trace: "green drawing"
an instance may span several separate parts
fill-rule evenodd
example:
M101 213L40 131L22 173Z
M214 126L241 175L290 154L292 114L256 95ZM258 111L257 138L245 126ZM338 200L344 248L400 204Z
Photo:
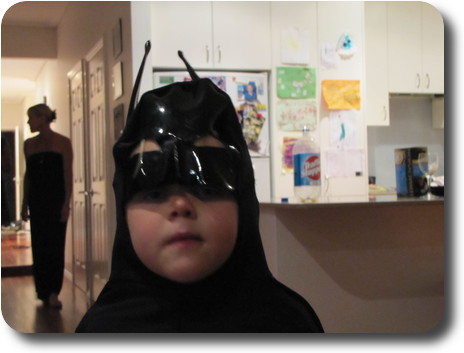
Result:
M314 68L283 67L277 67L277 94L279 98L292 98L296 99L305 98L315 98L316 94L316 74Z

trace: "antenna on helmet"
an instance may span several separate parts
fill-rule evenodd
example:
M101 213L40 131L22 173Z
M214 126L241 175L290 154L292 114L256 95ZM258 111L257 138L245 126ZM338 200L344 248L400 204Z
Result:
M194 80L198 80L199 78L199 77L191 66L185 58L182 51L179 50L178 53L178 55L184 63L185 64L188 71L193 81Z
M145 44L145 52L135 81L134 86L132 93L128 111L128 115L129 117L132 113L134 109L135 103L138 97L139 89L140 82L142 77L144 67L146 59L150 51L151 47L151 43L152 42L148 41Z

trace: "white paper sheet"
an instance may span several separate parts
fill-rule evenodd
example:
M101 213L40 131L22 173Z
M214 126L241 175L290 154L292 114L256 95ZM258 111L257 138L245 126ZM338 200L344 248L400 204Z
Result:
M326 42L321 44L321 66L326 69L336 69L337 67L338 60L338 56L336 51L337 47L336 43L332 43Z
M281 59L282 63L291 64L300 64L309 65L310 63L309 29L291 28L287 28L282 30L281 35Z
M362 149L353 148L349 149L331 149L326 151L326 178L341 177L349 177L362 176L364 173L363 165L364 153Z
M332 110L329 114L329 135L329 144L330 148L353 148L358 147L357 142L358 120L359 112L355 110Z

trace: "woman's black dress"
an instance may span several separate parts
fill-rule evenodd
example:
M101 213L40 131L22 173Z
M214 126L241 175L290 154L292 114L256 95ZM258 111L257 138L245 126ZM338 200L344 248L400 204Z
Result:
M61 222L61 211L65 197L65 190L63 160L62 155L56 152L48 151L32 154L27 159L27 173L29 181L29 202L33 264L33 271L37 296L40 300L47 300L51 293L59 294L62 288L64 265L64 251L67 222Z

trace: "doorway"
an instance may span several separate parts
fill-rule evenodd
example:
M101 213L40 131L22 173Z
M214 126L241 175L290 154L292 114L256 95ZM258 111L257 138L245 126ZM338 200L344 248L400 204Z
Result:
M19 155L19 127L17 126L12 130L2 130L1 135L1 206L2 229L1 236L2 254L1 259L2 277L19 276L32 275L32 254L30 240L30 234L28 230L23 229L20 217L20 206L21 202L20 195L20 186Z
M1 134L1 220L2 228L13 226L17 219L16 210L16 206L18 202L16 193L15 182L16 178L15 171L16 158L17 158L15 149L16 143L15 131L2 131Z

